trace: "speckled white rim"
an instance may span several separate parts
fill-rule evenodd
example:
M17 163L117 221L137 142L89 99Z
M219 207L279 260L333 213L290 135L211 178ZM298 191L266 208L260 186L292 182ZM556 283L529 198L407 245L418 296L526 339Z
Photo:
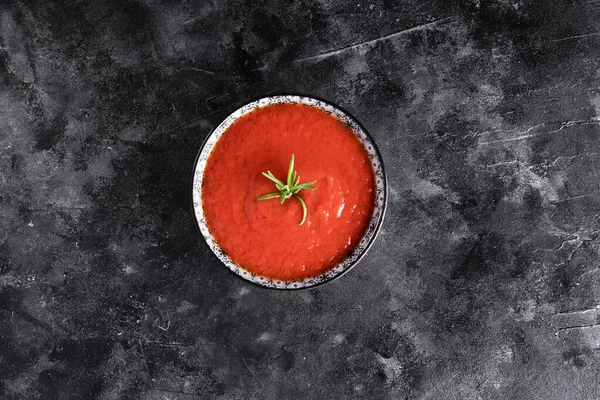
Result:
M312 287L329 281L343 274L353 267L364 255L374 240L382 223L385 211L387 199L387 185L381 157L375 145L370 137L357 121L340 109L323 101L307 97L295 95L281 95L259 99L241 107L226 118L209 136L205 142L197 158L194 170L192 189L192 198L195 217L200 231L208 246L223 264L236 274L251 282L265 287L277 289L298 289ZM353 251L341 262L329 270L317 276L307 279L292 281L284 281L276 280L254 274L235 264L221 249L212 236L205 220L202 204L202 187L204 172L208 158L217 141L230 126L239 118L252 111L269 105L282 103L299 103L319 108L336 117L349 127L362 143L371 161L375 175L376 197L374 212L369 225L362 239Z

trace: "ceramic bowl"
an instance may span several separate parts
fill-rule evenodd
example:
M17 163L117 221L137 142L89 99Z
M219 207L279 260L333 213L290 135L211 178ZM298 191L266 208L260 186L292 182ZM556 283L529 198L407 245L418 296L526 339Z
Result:
M264 287L276 289L300 289L313 287L335 279L348 271L360 261L375 240L383 221L387 202L387 183L381 156L373 140L363 127L348 113L325 101L300 95L279 95L259 99L243 106L232 113L209 134L198 154L194 168L192 188L192 196L193 210L197 225L207 245L222 263L233 272L245 280ZM269 105L282 103L298 103L318 108L338 118L358 137L369 157L374 171L376 191L374 211L367 230L358 244L350 254L338 264L327 271L311 278L292 281L284 281L272 279L254 274L235 264L220 248L212 236L205 219L202 204L202 187L205 168L210 154L217 141L223 134L235 121L251 111Z

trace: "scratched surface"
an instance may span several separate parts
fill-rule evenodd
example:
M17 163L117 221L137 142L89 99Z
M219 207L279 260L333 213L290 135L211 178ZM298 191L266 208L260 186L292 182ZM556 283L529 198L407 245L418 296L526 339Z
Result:
M600 399L600 33L598 0L326 1L214 1L194 2L158 0L70 1L3 0L0 5L0 399L589 399ZM382 232L365 260L348 275L315 290L289 293L264 290L241 281L216 262L194 228L189 202L190 174L196 151L209 132L233 109L259 96L287 92L325 97L354 114L372 134L383 155L388 174L391 199Z

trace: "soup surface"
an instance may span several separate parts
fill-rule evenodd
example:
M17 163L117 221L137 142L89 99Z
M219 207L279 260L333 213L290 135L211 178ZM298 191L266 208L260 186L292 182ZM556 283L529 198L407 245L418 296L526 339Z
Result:
M245 115L232 124L216 143L210 155L205 169L202 196L205 218L211 233L220 247L237 265L257 275L287 281L313 277L333 267L352 251L362 237L372 217L375 202L374 173L368 156L359 140L348 127L335 117L318 108L300 104L287 103L264 106ZM270 170L280 181L286 181L291 154L295 154L295 168L302 184L316 179L316 191L303 190L299 193L307 204L307 218L303 225L299 225L303 214L301 203L293 197L280 204L279 198L256 202L257 197L277 191L274 183L260 173Z

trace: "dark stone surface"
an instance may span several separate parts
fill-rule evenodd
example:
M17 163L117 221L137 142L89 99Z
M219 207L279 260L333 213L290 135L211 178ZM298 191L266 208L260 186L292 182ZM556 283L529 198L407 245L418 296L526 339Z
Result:
M163 0L65 1L2 0L0 11L0 399L600 399L600 254L600 86L600 3L594 0L330 1L173 1ZM190 176L195 154L206 135L233 109L259 96L286 91L325 98L351 111L372 133L382 152L389 178L390 200L384 228L362 265L340 279L313 290L289 293L262 289L245 283L217 263L195 230L189 203Z

